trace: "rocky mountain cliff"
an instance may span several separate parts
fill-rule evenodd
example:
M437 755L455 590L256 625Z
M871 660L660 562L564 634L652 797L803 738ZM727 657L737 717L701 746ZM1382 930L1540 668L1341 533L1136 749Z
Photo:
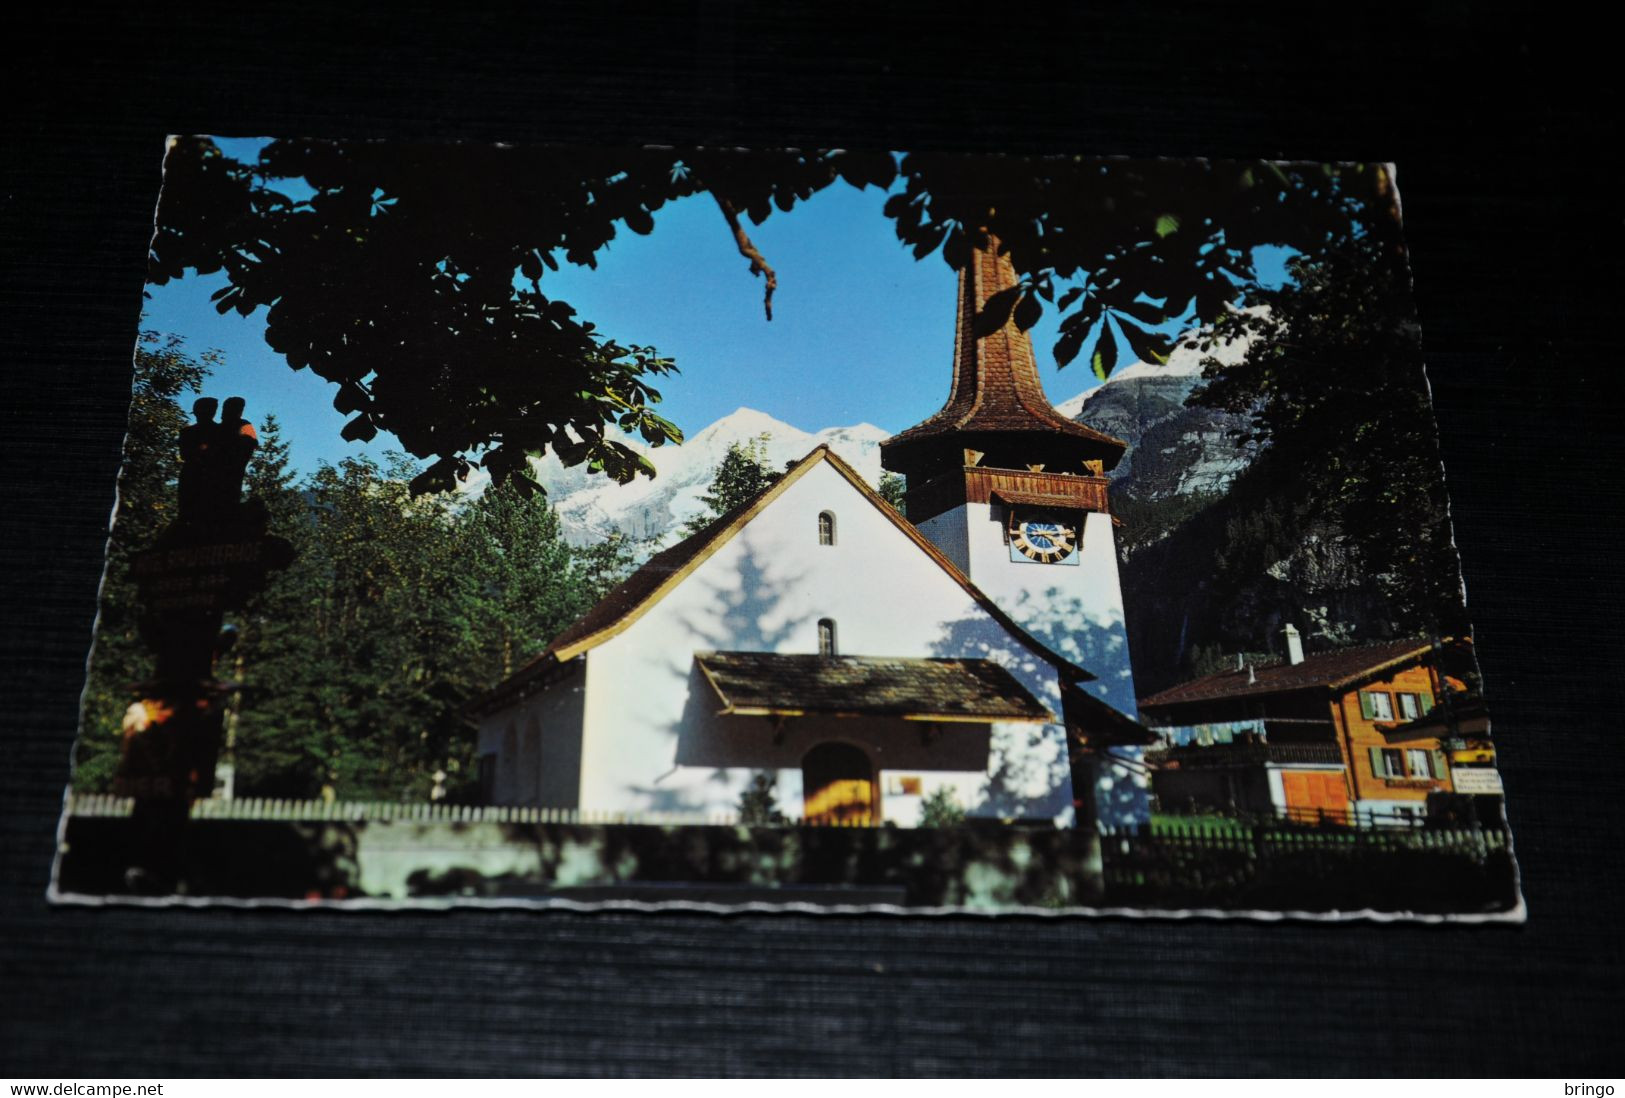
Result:
M1282 502L1294 495L1270 480L1281 473L1254 464L1257 448L1239 445L1235 434L1247 426L1248 417L1184 403L1201 382L1202 352L1180 347L1163 366L1136 363L1115 372L1108 382L1057 407L1070 417L1130 442L1130 450L1113 473L1113 510L1123 522L1118 541L1126 616L1137 688L1143 695L1228 664L1237 652L1274 653L1286 622L1296 624L1312 647L1332 646L1389 635L1388 610L1364 576L1343 532ZM1246 345L1234 342L1211 353L1223 363L1239 362Z
M1114 498L1126 494L1144 502L1222 491L1250 461L1252 452L1238 448L1234 433L1245 426L1247 417L1211 409L1186 407L1185 401L1201 382L1203 352L1177 347L1165 366L1137 362L1115 371L1107 382L1056 406L1066 416L1129 442L1129 450L1112 474ZM1239 342L1217 350L1214 356L1225 362L1238 361L1246 346Z

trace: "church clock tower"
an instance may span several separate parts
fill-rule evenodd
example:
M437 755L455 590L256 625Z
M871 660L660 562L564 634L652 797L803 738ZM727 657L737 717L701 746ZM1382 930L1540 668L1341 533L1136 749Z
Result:
M883 467L906 477L906 517L980 588L1035 637L1095 675L1087 690L1128 717L1136 713L1106 474L1121 459L1127 443L1060 416L1044 394L1030 338L1010 321L997 331L977 339L974 321L992 295L1016 284L1015 269L992 237L959 275L957 326L951 390L945 407L921 423L882 443Z

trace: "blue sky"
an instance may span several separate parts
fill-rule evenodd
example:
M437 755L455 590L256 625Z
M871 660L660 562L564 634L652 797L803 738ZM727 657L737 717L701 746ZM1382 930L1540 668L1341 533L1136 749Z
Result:
M740 406L755 408L806 431L867 421L893 432L908 427L941 407L950 382L956 284L954 274L937 254L916 262L881 214L884 193L836 184L786 215L777 213L749 233L780 277L771 323L762 314L762 282L750 275L715 204L704 196L671 203L656 213L654 233L641 237L624 230L599 256L596 270L565 265L543 278L543 292L567 302L621 344L651 345L675 360L682 372L664 381L662 412L691 435ZM143 327L184 337L191 352L219 348L226 360L205 388L209 396L243 395L251 421L275 413L290 444L294 466L303 471L364 453L377 456L394 445L387 435L367 445L343 442L338 433L346 417L331 409L335 387L307 371L295 372L263 343L264 309L248 317L217 314L208 296L224 284L224 276L191 276L150 289ZM1057 403L1097 383L1081 358L1059 372L1052 363L1057 319L1051 309L1032 333L1049 395ZM261 141L221 141L231 155L251 158ZM1267 274L1278 278L1279 258L1271 256Z

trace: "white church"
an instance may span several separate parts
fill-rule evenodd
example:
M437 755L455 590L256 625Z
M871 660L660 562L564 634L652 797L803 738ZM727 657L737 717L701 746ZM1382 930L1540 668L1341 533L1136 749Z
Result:
M482 785L489 803L696 822L737 813L745 790L767 773L779 813L811 823L916 826L924 799L945 788L968 816L1068 825L1143 819L1148 809L1137 749L1153 738L1137 721L1105 472L1119 461L1127 445L1057 414L1044 395L1029 338L1012 325L977 339L972 322L991 294L1015 283L1014 270L993 242L961 273L952 390L942 411L882 444L882 464L906 477L905 519L826 446L811 451L754 500L651 559L537 658L475 703Z

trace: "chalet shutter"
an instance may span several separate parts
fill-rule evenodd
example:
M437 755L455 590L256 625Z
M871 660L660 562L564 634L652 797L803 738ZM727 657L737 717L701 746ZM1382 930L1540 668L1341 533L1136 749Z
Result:
M1382 748L1374 747L1369 749L1371 770L1374 776L1381 778L1388 776L1382 753Z
M1432 749L1431 754L1432 763L1434 770L1433 776L1438 779L1446 778L1449 772L1447 762L1443 751L1438 749Z
M1361 714L1364 719L1371 720L1375 716L1373 703L1369 692L1365 691L1361 691L1359 695Z

